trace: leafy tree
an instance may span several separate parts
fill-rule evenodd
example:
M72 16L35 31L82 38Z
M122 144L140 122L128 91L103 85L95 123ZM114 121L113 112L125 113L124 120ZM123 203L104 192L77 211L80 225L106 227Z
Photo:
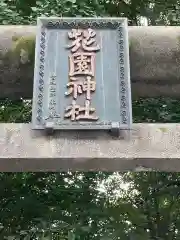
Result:
M11 0L2 0L0 4L0 24L29 24L36 23L37 16L45 15L46 16L92 16L105 16L128 17L130 25L141 25L140 17L146 17L148 21L149 25L179 25L179 15L180 1L174 0L169 0L165 1L161 0L114 0L112 1L106 0L42 0L34 1L36 0L19 0L15 1Z

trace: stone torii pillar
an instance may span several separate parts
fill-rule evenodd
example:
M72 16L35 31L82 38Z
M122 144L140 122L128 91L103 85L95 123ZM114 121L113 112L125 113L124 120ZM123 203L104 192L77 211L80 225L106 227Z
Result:
M180 27L160 26L146 27L129 27L130 64L131 68L131 72L132 94L133 98L146 97L155 97L159 96L179 98L180 88ZM32 91L34 67L34 50L36 30L36 26L0 26L0 74L1 98L9 97L11 99L18 99L19 97L28 98L32 98Z
M87 171L94 170L116 171L133 170L149 170L180 171L180 147L179 142L180 128L180 124L133 124L133 135L131 141L120 140L116 140L105 133L98 135L91 133L86 138L84 134L76 133L58 133L54 136L45 136L40 132L31 130L30 124L13 124L4 123L0 125L0 171L46 171L79 170ZM141 97L156 97L161 96L174 98L179 98L180 94L180 27L169 27L162 26L158 27L129 27L130 64L131 68L132 95L134 99ZM34 65L34 51L36 30L36 26L0 26L0 92L1 99L8 98L14 100L21 97L31 99L32 97Z

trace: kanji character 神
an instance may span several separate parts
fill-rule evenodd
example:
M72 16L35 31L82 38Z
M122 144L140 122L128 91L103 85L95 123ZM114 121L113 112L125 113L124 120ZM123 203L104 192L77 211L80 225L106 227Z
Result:
M78 94L83 94L81 93L86 92L86 99L89 100L91 99L91 91L95 91L96 86L96 82L92 80L90 76L87 76L85 81L76 81L75 82L76 78L72 78L70 79L74 81L72 81L67 84L67 87L69 87L69 90L64 94L67 95L73 94L73 98L76 99L77 99Z

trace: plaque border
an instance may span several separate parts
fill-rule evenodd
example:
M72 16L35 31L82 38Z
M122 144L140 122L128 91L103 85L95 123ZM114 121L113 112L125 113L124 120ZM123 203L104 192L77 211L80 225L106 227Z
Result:
M130 70L129 51L128 30L128 18L84 18L52 17L37 17L37 33L36 37L35 58L34 81L33 96L32 119L32 129L45 129L46 116L44 116L43 110L44 110L43 106L44 80L44 67L46 48L46 31L49 29L64 29L81 28L104 29L108 29L117 30L118 42L118 51L117 56L119 60L119 67L118 72L119 72L120 110L120 117L121 121L119 123L120 129L131 129L132 121L132 106L131 93ZM55 129L110 129L112 124L111 122L107 121L101 121L98 123L94 123L92 124L79 122L77 123L62 123L58 124L58 120L56 118L56 124ZM122 42L123 41L124 48L122 51ZM127 69L125 66L129 66Z

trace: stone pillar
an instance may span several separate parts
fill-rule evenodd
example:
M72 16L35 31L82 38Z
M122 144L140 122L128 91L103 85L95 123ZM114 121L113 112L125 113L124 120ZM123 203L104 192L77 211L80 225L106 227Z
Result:
M176 97L180 97L180 27L173 27L161 26L157 27L151 26L153 27L129 27L130 60L131 70L132 94L133 98L146 97L154 97L159 96ZM0 80L1 98L17 99L21 97L26 98L32 98L33 77L34 67L34 53L36 29L36 26L0 26Z

